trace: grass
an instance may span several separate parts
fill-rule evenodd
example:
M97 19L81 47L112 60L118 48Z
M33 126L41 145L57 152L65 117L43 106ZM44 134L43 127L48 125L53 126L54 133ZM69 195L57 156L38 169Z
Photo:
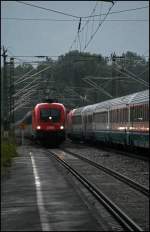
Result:
M16 145L14 137L10 136L12 137L6 138L1 138L1 168L2 172L8 167L10 167L12 163L12 159L17 156Z

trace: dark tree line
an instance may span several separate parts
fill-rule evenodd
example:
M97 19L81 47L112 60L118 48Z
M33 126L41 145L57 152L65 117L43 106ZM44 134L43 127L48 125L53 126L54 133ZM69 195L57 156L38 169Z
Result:
M145 58L130 51L125 52L120 56L123 58L118 58L114 55L109 58L104 57L101 55L86 53L81 53L78 51L72 51L58 57L58 60L53 60L49 57L35 68L30 64L19 65L15 67L15 81L29 71L32 70L32 74L36 73L50 65L51 67L40 74L40 84L36 91L33 95L28 106L33 107L37 102L42 101L46 96L49 98L54 98L63 103L69 108L78 107L84 105L92 104L106 100L111 98L123 96L132 93L148 89L149 75L149 62ZM33 76L30 80L21 83L16 86L16 92L23 88L29 83L37 77ZM20 109L16 113L17 119L29 109L24 110Z

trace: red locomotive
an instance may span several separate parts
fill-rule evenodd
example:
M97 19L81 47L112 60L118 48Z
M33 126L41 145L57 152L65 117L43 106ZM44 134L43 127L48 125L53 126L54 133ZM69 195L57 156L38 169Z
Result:
M56 142L57 144L62 142L65 140L66 114L66 110L63 104L57 103L40 103L35 106L32 113L32 128L33 138L40 141L47 142L50 144L52 141L52 143Z

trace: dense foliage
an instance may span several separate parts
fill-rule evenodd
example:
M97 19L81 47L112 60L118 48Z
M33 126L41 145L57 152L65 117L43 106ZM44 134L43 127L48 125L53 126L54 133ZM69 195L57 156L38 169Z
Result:
M58 57L58 60L53 60L50 58L34 67L30 64L25 64L15 67L15 80L29 71L33 69L32 74L36 73L50 65L50 68L40 73L40 79L32 84L40 83L39 87L35 88L38 89L32 95L30 102L27 106L32 108L36 103L42 101L45 97L58 99L58 101L64 103L68 108L97 103L112 98L126 95L134 92L141 91L148 88L149 66L149 62L145 58L130 51L122 54L122 58L115 58L115 56L110 57L113 59L107 59L101 55L86 53L81 53L78 51L72 51L64 55ZM29 83L37 78L37 76L33 76L33 78L21 83L16 86L16 92L21 89ZM17 110L16 113L17 118L18 118L30 109L26 107L22 113L22 110Z
M8 138L1 138L1 169L2 175L5 171L5 168L11 166L12 160L13 157L17 156L16 148L16 144L14 140L14 138L10 137Z

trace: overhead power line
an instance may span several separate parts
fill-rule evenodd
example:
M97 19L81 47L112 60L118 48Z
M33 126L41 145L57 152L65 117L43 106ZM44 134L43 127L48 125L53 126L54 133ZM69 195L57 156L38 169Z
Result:
M95 55L97 56L93 55L86 55L86 54L84 55L80 54L81 57L82 55L85 59L88 58L93 58L100 59L101 57L101 55ZM29 55L28 56L26 55L15 55L13 56L15 59L18 57L28 57L26 58L30 57L34 57L34 58L39 56ZM45 57L49 58L56 57L60 57L64 55L46 55L44 56L40 56L41 57ZM70 57L77 57L80 62L78 55L69 54ZM140 55L143 57L149 57L149 55ZM111 58L111 56L106 56L108 57L102 57L105 58ZM6 57L12 57L12 56L7 55L9 56ZM42 62L47 62L45 61L39 61ZM130 60L128 59L130 58L126 59L124 60ZM38 61L35 61L35 63L37 62L38 64ZM26 59L25 63L27 61ZM28 61L31 62L33 61ZM134 58L133 56L132 58ZM23 61L22 59L21 61Z
M105 20L106 18L109 14L111 10L114 5L113 3L112 5L109 9L107 13L103 19L102 22L101 20L97 27L95 31L91 36L88 42L87 41L87 45L86 43L85 46L83 50L84 51L88 46L91 41L94 37L97 32Z
M35 57L39 58L52 57L58 57L58 55L50 56L48 55L44 56L40 56L26 55L15 55L12 57L34 57L35 59ZM8 57L10 57L9 55Z
M17 83L18 82L23 78L28 75L30 74L28 73L31 73L34 69L33 67L32 69L25 73L23 76L19 77L15 83L16 85Z
M74 40L73 41L69 49L69 52L72 48L74 43L76 43L77 39L78 39L80 46L80 51L81 49L81 43L80 39L79 32L81 33L87 25L88 28L88 24L90 20L89 18L82 27L80 31L78 32L77 33ZM95 11L98 4L98 1L97 1L92 11L91 12L90 16L94 14Z
M43 7L39 6L29 3L20 1L16 1L17 3L21 3L27 5L38 8L49 11L56 13L57 13L71 17L79 19L82 18L99 17L100 15L100 14L92 15L88 16L78 16L74 15L59 11ZM109 14L120 13L130 11L138 10L142 9L149 8L149 6L142 6L144 7L133 8L119 11L113 12L112 12ZM101 14L102 15L107 15L107 13L103 14Z
M143 6L145 7L134 8L123 10L111 12L108 14L114 14L126 12L132 11L139 10L147 8L149 8L149 6ZM83 18L96 17L98 17L102 15L107 15L107 13L103 13L105 14L98 14L91 16L81 17Z
M91 41L92 40L99 29L100 27L106 19L106 18L109 14L111 10L114 5L114 3L112 3L112 4L109 8L107 12L102 20L100 19L99 18L99 22L94 32L92 32L90 38L89 38L87 43L86 41L84 47L82 51L84 51L88 46ZM69 50L69 51L71 50L74 43L76 43L77 39L78 38L80 45L80 53L81 51L81 43L80 38L81 32L83 35L82 31L84 30L85 26L88 26L89 20L87 20L87 21L81 29L80 32L78 29L78 32ZM90 16L92 16L92 18L94 17L94 13L97 6L97 3L93 10ZM100 14L98 15L103 15L101 14ZM87 42L87 37L86 40ZM93 30L93 27L92 28Z
M25 77L25 78L21 80L14 84L17 85L15 84L20 84L20 83L25 81L26 80L30 79L31 77L36 76L36 75L41 73L42 72L51 68L52 66L51 65L35 73L28 77Z
M49 11L56 13L57 13L68 16L76 18L80 18L80 17L73 15L63 12L51 9L39 6L25 2L19 1L15 1L19 3L20 3L34 7Z
M60 22L78 22L78 20L74 19L54 19L44 18L46 19L42 18L3 18L3 17L0 19L5 20L10 20L25 21L45 21ZM149 22L149 19L108 19L110 20L106 20L104 21L112 22L125 21L130 22L128 21L139 22ZM90 20L88 19L88 21L96 21L100 21L97 19L90 19ZM87 20L85 19L83 19L82 22L84 21L85 23Z

